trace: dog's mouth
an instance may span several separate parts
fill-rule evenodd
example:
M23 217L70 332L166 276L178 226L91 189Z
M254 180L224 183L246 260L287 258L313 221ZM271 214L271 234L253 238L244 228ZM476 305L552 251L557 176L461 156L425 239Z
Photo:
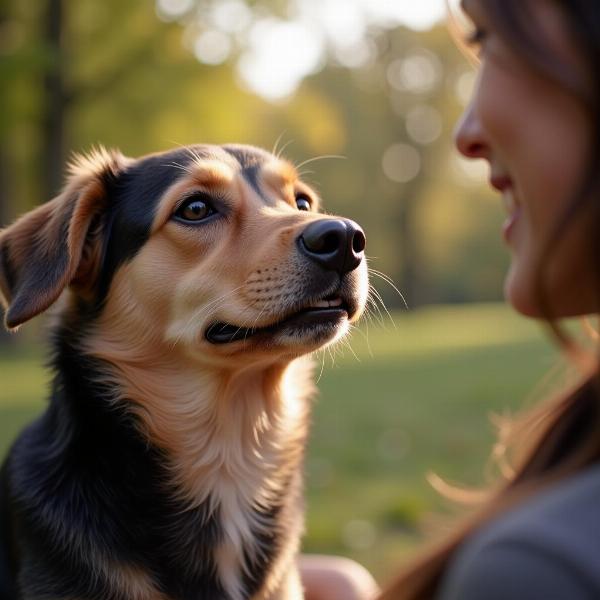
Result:
M312 302L300 310L291 314L279 321L267 326L250 328L223 322L215 322L208 327L205 334L206 339L213 344L226 344L242 340L246 340L261 335L271 336L288 330L295 333L301 333L317 329L321 332L328 329L334 329L349 318L351 311L349 304L339 296L332 296L324 299Z

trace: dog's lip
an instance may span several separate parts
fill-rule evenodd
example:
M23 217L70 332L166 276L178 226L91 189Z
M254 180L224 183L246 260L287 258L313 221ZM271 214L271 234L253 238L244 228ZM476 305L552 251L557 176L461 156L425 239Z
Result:
M296 323L306 325L340 321L348 318L350 310L347 305L341 297L335 296L311 302L303 308L292 313L280 320L267 326L257 327L246 327L223 322L214 322L206 330L205 337L211 344L224 344L242 340L246 340L259 334L272 334L282 327Z

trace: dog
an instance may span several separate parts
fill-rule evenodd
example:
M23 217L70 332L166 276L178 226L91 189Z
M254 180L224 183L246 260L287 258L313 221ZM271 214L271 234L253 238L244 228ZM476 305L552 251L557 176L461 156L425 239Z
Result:
M303 597L296 561L303 529L302 466L313 389L311 353L341 338L364 311L368 289L364 233L354 221L319 213L318 194L300 179L293 164L260 149L241 145L195 145L134 159L100 148L72 160L66 185L60 196L28 213L0 233L0 294L9 331L50 308L53 381L47 410L18 436L2 468L0 492L0 599L7 600L297 600Z

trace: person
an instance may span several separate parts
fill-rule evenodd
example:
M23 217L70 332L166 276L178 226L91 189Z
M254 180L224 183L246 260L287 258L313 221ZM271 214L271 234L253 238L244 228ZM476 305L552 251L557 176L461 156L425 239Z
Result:
M577 384L557 397L543 401L512 425L513 463L510 475L491 489L480 507L449 536L422 554L378 597L382 600L579 600L600 598L600 378L597 353L574 343L559 325L561 318L598 314L600 282L600 5L594 0L463 0L462 8L474 25L466 43L477 46L478 76L474 93L454 135L458 150L469 159L483 159L489 164L491 186L500 193L507 214L502 233L512 258L505 281L505 298L519 314L546 321L569 357L575 361L581 375ZM336 585L327 590L327 567L323 564L317 591L307 586L309 600L342 598ZM357 586L351 598L367 598ZM349 571L346 582L355 580Z

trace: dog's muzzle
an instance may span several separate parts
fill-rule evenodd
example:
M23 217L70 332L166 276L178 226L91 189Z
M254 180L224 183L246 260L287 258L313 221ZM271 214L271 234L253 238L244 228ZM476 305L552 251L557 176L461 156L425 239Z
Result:
M358 268L363 260L366 243L365 234L358 224L348 219L329 218L317 220L306 226L296 240L300 254L307 258L325 275L325 280L321 276L319 285L322 289L306 290L306 299L298 298L295 306L277 322L264 327L247 327L225 322L214 322L206 330L205 337L211 344L226 344L259 336L271 337L283 331L298 333L302 331L307 332L314 336L315 332L320 332L322 338L333 335L336 328L353 316L358 308L357 302L342 283L348 274Z

